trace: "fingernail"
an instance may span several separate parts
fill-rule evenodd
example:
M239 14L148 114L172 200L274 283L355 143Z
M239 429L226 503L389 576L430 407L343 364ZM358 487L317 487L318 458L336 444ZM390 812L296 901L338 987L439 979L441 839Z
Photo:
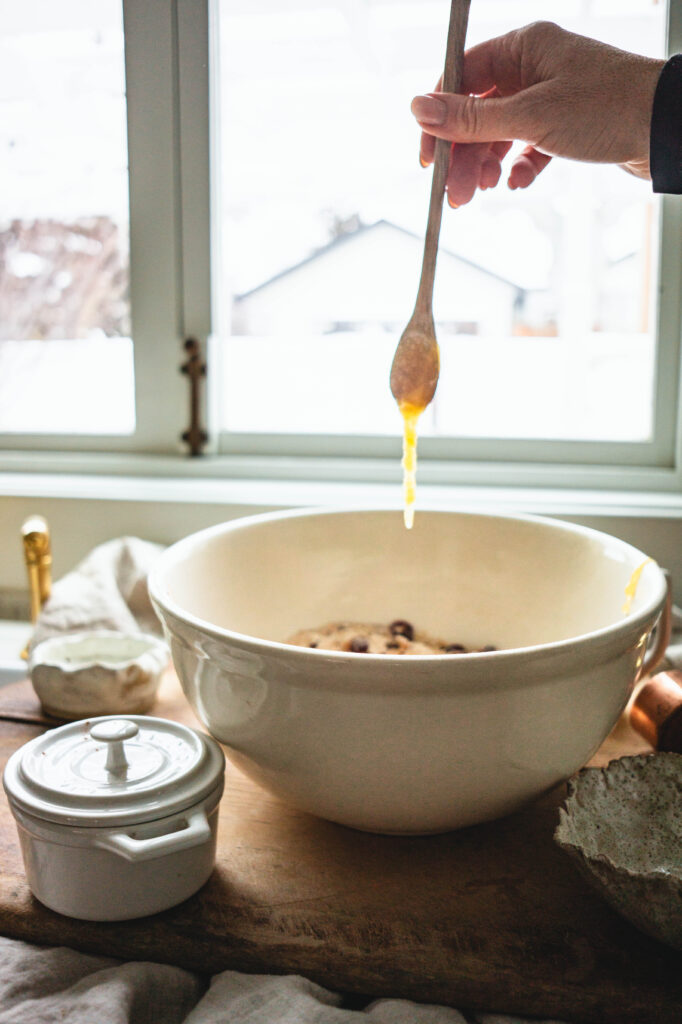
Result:
M418 96L412 101L411 110L416 119L422 123L436 126L444 124L447 116L447 108L445 103L441 100L433 97L425 96Z
M459 208L459 204L457 204L450 200L449 196L448 199L448 205L453 209L457 209Z
M421 155L419 157L419 161L422 168L426 168L428 166L428 162L423 159Z

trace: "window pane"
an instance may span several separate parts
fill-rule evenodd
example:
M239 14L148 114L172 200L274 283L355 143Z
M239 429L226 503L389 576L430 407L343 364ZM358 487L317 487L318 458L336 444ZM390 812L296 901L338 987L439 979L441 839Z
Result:
M0 54L0 146L4 170L0 202L0 432L130 433L135 425L132 351L129 302L127 149L122 16L121 0L62 0L24 0L19 4L4 4Z
M413 95L434 88L444 52L449 6L444 0L367 0L363 5L331 0L220 0L220 162L222 263L217 269L216 291L227 300L218 329L224 342L223 427L235 431L395 434L401 428L387 380L395 345L412 312L419 273L431 178L418 164L418 130L408 108ZM456 211L444 209L434 306L443 365L438 392L420 430L434 436L643 440L651 437L655 348L658 206L649 186L616 169L556 160L527 191L510 192L503 183ZM663 53L665 5L647 0L557 0L551 16L567 28L652 56ZM547 15L546 3L479 0L472 5L468 45Z

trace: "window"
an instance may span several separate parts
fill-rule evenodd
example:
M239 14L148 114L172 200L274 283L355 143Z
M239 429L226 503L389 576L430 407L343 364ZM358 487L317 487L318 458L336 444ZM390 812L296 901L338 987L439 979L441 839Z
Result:
M135 428L133 361L130 335L128 197L123 28L120 0L103 0L90 6L68 0L57 9L41 0L27 0L6 10L0 42L0 146L5 167L0 212L0 433L130 434Z
M2 146L16 172L2 199L0 297L0 430L6 450L99 451L175 457L187 419L187 385L179 373L185 337L196 336L208 346L207 417L213 455L191 473L312 476L398 480L401 422L387 385L390 360L415 298L430 180L417 161L418 132L409 112L410 98L434 85L443 58L448 0L167 0L63 1L58 19L47 0L30 0L9 17L0 85L5 110ZM680 332L680 212L676 198L656 199L648 186L615 169L556 161L527 192L509 193L503 183L458 211L444 211L434 304L443 365L437 397L420 422L420 479L434 483L534 483L678 490L676 442ZM678 1L558 0L550 13L564 26L640 52L662 54L677 41ZM541 0L480 0L471 7L469 44L548 14ZM46 367L41 393L36 386L38 366ZM46 187L30 189L27 174Z
M221 420L228 448L237 449L241 435L278 434L394 436L400 423L387 384L387 367L415 300L430 182L417 163L417 132L408 114L410 97L433 86L442 55L447 4L384 0L360 4L220 0L219 103L222 261L214 270L217 291L225 297L217 329L224 349ZM440 386L421 426L423 452L436 451L427 438L448 440L452 452L464 455L463 441L493 439L501 456L514 440L635 443L644 462L659 460L662 441L654 416L667 358L664 343L657 348L659 313L656 287L661 204L644 184L613 168L556 160L526 192L510 193L502 184L456 212L444 210L434 306L442 359ZM564 0L552 6L552 16L566 27L650 55L664 54L665 6L642 0L621 4ZM546 5L530 1L512 5L483 0L471 6L469 44L546 15ZM588 444L552 457L604 460L608 448Z
M0 99L3 114L0 143L7 172L0 197L0 435L5 452L52 452L52 466L62 451L177 453L185 412L185 388L178 372L185 329L181 296L177 82L177 27L171 0L150 4L140 0L65 0L57 6L46 0L27 0L6 12L1 40ZM28 453L19 464L24 468L32 464ZM4 462L17 465L8 453Z

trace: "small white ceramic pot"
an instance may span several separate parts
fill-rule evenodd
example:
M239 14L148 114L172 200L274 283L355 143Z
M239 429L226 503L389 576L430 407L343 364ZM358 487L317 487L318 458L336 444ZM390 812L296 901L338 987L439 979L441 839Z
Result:
M107 630L93 630L49 638L36 646L31 655L29 666L31 682L45 712L52 717L70 720L82 719L88 716L142 714L152 707L162 674L169 662L169 650L164 641L154 635L142 633L130 634Z
M206 882L214 866L219 803L224 785L224 757L220 747L212 738L177 723L145 716L105 717L67 724L28 742L10 757L2 779L17 825L28 883L35 897L51 909L74 918L102 921L127 920L162 911L188 898Z

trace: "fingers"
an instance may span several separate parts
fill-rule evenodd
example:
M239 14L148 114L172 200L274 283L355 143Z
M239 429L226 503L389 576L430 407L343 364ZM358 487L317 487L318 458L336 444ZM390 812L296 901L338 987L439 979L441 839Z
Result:
M530 27L526 27L486 41L467 50L464 54L461 83L458 91L463 94L473 94L479 97L495 89L502 96L511 95L530 83L525 79L531 69L523 59L524 41ZM433 91L438 92L442 91L442 75ZM557 26L545 26L550 29ZM533 29L541 27L536 25Z
M422 132L420 142L420 162L422 167L426 167L433 162L435 154L435 136L426 132ZM438 80L433 93L440 93L442 90L442 74Z
M548 21L538 21L482 43L468 50L464 55L461 92L481 95L495 86L502 97L516 93L548 78L571 62L575 51L594 46L594 41L573 34Z
M458 144L453 147L446 185L448 202L451 207L457 207L469 202L474 196L476 189L484 190L495 187L499 182L502 170L501 162L512 143L499 142L491 144Z
M463 144L466 131L456 132L457 140L453 150L447 182L448 200L451 206L460 206L470 201L477 188L492 188L498 183L501 173L501 161L511 146L512 142L492 133L486 141ZM436 137L449 139L452 134L451 125L452 101L461 101L465 103L474 98L439 93L415 98L411 108L418 117L423 128L420 143L419 159L422 167L426 167L434 161ZM489 104L502 102L494 88L485 99L476 102ZM429 123L443 117L443 127ZM478 132L479 137L486 137L485 132ZM477 134L474 129L469 135Z
M539 152L531 146L527 146L513 162L508 179L508 184L511 189L524 188L528 187L551 160L550 156Z
M455 144L452 148L446 186L447 199L450 206L454 208L464 205L472 199L477 189L482 190L496 187L502 175L502 162L512 146L512 142L501 141L488 144ZM509 188L513 190L528 187L551 160L550 156L539 152L528 145L515 159L510 170L508 181Z
M524 122L522 105L516 96L502 97L494 96L483 98L465 95L441 93L433 93L415 97L412 102L411 109L422 130L434 136L456 142L476 143L520 139L530 142L535 140L526 138L526 126Z
M433 161L435 153L435 144L436 140L434 136L426 132L421 133L419 157L422 168L428 167Z
M480 170L478 186L481 190L485 190L489 188L493 188L498 184L501 174L502 169L499 161L487 158L483 163Z
M471 200L481 181L481 175L485 165L485 178L490 181L494 176L495 161L489 159L490 147L486 144L454 145L451 156L446 185L448 203L452 207L462 206ZM497 163L498 172L495 184L499 178L499 162Z
M420 162L422 167L425 167L432 163L435 155L435 136L426 132L422 132L420 143ZM496 88L492 88L484 94L484 98L498 97L500 95ZM438 94L441 90L442 80L440 78L434 91ZM505 155L509 147L505 148Z
M519 54L520 31L513 31L506 35L491 39L467 50L464 56L460 91L480 96L495 87L502 96L513 94L523 87L522 74L522 64Z
M412 102L412 111L422 129L419 157L422 168L433 162L437 137L453 143L446 186L449 205L457 207L469 202L477 190L495 187L502 176L501 162L511 148L512 140L520 138L532 143L525 122L523 101L515 94L530 83L522 81L522 63L519 59L519 33L511 33L472 48L465 55L462 90L470 95L442 94L440 80L434 92L415 97ZM512 165L508 180L509 188L527 188L551 159L529 144Z

